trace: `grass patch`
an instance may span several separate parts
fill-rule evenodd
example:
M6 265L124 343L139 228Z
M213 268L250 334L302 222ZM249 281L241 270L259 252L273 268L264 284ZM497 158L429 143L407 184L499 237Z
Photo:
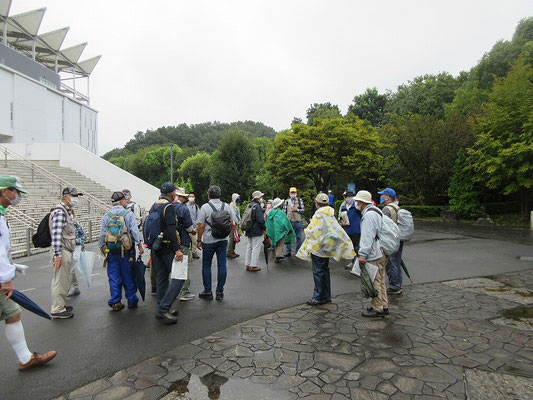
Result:
M508 292L510 288L502 287L500 288L484 288L485 291L492 292L500 292L498 293L504 292Z
M511 309L505 310L502 312L502 316L508 319L514 320L517 321L521 321L521 319L533 319L533 306L521 306Z
M533 292L529 291L525 292L517 292L519 291L515 292L516 294L521 296L524 297L533 297Z

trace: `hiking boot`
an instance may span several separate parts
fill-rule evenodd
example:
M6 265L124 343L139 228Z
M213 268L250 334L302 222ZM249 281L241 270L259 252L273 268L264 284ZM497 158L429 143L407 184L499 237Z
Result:
M181 295L179 298L180 301L189 301L194 299L195 297L195 295L191 293L186 293L188 294Z
M19 371L23 371L27 369L38 365L42 365L48 362L53 359L56 355L56 351L49 351L49 352L42 354L41 354L34 352L31 357L31 358L28 362L24 364L18 363L18 365Z
M259 267L255 267L247 266L246 270L248 271L255 272L259 271L262 269Z
M169 310L163 310L155 314L157 319L162 319L165 324L176 324L177 322L177 317L173 315L172 314Z
M66 311L73 311L73 306L67 305L65 307Z
M204 291L198 294L199 298L201 298L207 300L213 300L213 296L212 292L208 291Z
M276 257L274 262L277 263L281 263L282 258L280 257Z
M65 319L72 318L74 315L75 314L71 311L62 311L64 312L55 313L51 313L52 320L53 319Z
M386 315L389 315L389 309L384 307L383 309L383 313ZM367 310L368 311L374 310L373 309L372 307L368 307Z
M80 288L78 288L71 290L67 295L67 297L72 297L80 295L81 293L79 289Z
M120 303L115 303L111 305L112 309L112 311L119 311L123 309L125 307L123 303L119 302Z
M178 310L170 310L169 312L172 316L177 317L179 314ZM160 313L158 312L156 312L155 317L156 315L156 319L161 319L164 317L160 316Z
M224 293L222 292L216 291L216 300L222 300L224 296Z
M402 288L396 289L397 290L388 288L387 290L387 294L394 295L401 295L402 293Z
M385 315L384 311L380 312L375 311L372 307L370 310L367 310L362 313L363 318L364 317L375 318L381 318L385 317Z
M235 258L240 257L240 254L238 254L234 252L233 253L233 254Z
M128 309L133 309L138 307L138 303L133 303L135 304L128 304Z

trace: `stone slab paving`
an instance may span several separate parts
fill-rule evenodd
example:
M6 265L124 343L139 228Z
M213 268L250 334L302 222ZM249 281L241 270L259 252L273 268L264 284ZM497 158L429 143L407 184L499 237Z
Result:
M404 287L404 294L390 299L390 315L384 319L370 320L362 317L361 312L367 304L357 292L335 297L333 302L319 307L300 305L262 316L231 327L162 354L79 388L60 399L233 399L424 399L429 398L474 399L531 399L533 376L533 331L493 323L504 309L511 309L523 304L498 295L499 291L470 290L473 286L471 282L466 284L432 283ZM527 290L533 290L533 269L488 280ZM531 303L533 297L521 296Z

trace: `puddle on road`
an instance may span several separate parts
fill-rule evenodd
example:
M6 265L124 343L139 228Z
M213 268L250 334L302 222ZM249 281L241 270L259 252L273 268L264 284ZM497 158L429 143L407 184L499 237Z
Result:
M289 399L288 395L282 392L271 390L265 385L253 383L252 381L226 377L213 372L201 377L189 374L184 378L173 383L162 400L202 400L206 399L213 400L281 400Z

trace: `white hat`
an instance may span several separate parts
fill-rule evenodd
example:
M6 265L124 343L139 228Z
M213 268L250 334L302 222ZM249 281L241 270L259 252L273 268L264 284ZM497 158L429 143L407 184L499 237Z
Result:
M324 193L320 193L316 196L315 200L318 204L322 205L326 205L329 204L329 197Z
M186 195L184 188L178 187L176 189L176 195L186 197L189 195L187 193Z
M272 207L273 209L278 207L281 206L284 202L285 201L279 198L275 198L272 202Z
M255 199L259 198L265 195L260 191L254 191L252 194L252 198Z
M372 203L372 197L371 193L367 191L361 190L362 191L358 191L354 199L355 201L359 201L368 204Z

